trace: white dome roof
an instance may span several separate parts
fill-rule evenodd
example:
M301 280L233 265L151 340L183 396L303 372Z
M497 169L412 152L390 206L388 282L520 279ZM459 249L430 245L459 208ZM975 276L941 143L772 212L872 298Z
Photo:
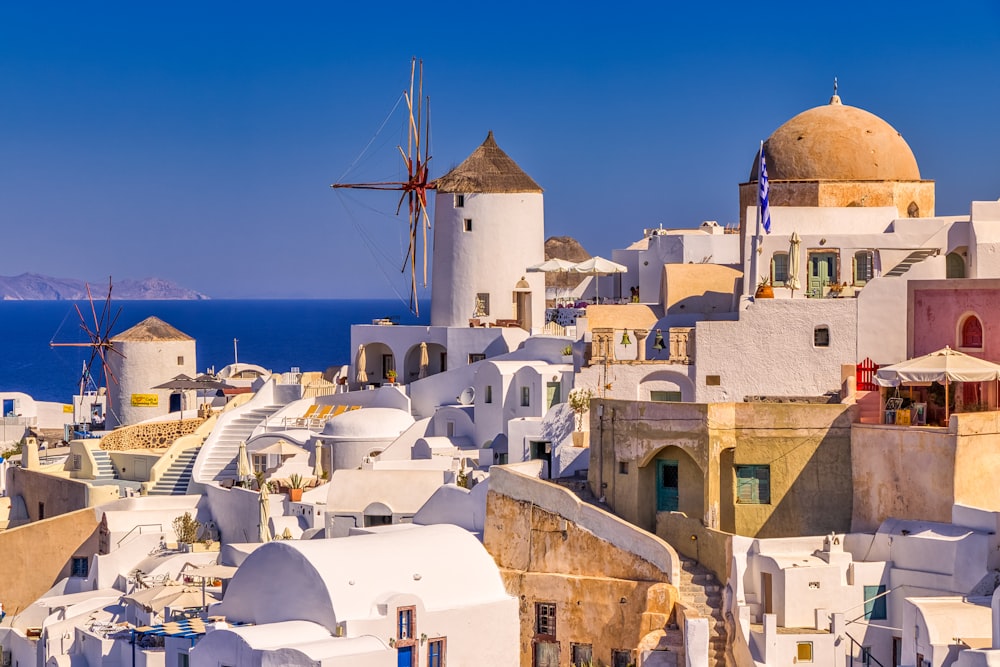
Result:
M346 412L328 421L323 430L324 435L347 439L372 439L395 438L415 422L414 418L406 411L394 408L371 407Z

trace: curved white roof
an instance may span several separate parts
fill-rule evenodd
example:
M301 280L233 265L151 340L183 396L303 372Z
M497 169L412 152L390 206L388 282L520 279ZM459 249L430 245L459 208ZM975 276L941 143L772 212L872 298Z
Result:
M412 425L415 421L411 414L403 410L392 408L369 407L358 410L348 411L333 418L328 421L323 431L324 435L348 439L374 439L395 438Z
M454 525L433 525L403 531L310 541L277 541L264 544L246 559L229 585L224 601L217 609L232 620L266 624L292 620L313 621L333 632L338 621L378 617L378 602L394 594L409 594L419 597L428 610L458 608L509 599L494 561L473 535ZM462 577L455 577L454 563L462 563Z

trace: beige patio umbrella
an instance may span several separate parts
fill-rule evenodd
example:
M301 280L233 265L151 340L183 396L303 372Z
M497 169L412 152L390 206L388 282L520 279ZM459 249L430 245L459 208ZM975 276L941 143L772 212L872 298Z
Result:
M237 480L241 483L246 483L247 480L252 477L253 472L247 452L246 441L242 440L240 443L237 458Z
M574 266L573 271L581 274L595 277L595 280L601 276L603 276L626 273L629 269L625 266L598 256L594 256L589 259L578 263ZM600 303L599 290L599 283L595 283L595 296Z
M368 376L365 367L367 362L366 357L365 346L360 343L356 361L356 381L360 384L368 383Z
M315 457L313 473L317 480L322 479L323 473L323 466L322 464L324 449L323 445L318 441L315 446Z
M419 366L418 379L422 379L427 377L428 373L429 359L428 355L427 342L420 342L420 351Z
M1000 381L1000 365L946 347L926 355L881 368L877 371L875 379L878 384L885 387L893 387L901 385L924 384L934 382L944 385L945 393L945 421L949 419L949 385L953 382L977 382Z
M280 439L270 445L254 452L256 455L278 455L284 457L298 454L307 453L307 450L284 439Z
M801 289L801 285L798 276L800 268L800 261L799 254L801 241L796 231L793 231L790 241L788 260L788 271L787 286L791 289L793 298L795 290Z
M271 542L271 537L269 524L270 520L269 500L269 496L267 488L267 481L261 487L259 501L259 538L262 543Z

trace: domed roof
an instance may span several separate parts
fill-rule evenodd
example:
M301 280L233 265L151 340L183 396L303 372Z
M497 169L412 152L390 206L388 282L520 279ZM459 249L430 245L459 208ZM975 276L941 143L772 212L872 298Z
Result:
M910 148L899 132L878 116L859 108L841 104L840 96L834 95L829 104L804 111L780 126L764 143L769 180L845 180L910 181L920 180L918 165ZM756 181L759 161L759 153L751 170L750 181Z
M412 425L415 420L409 412L395 408L369 407L358 410L350 410L331 419L327 422L323 430L324 435L348 439L374 439L395 438Z

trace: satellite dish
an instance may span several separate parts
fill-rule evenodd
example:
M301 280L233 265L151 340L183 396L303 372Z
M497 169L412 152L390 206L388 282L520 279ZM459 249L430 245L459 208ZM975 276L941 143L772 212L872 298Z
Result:
M474 402L475 396L475 391L473 387L468 387L463 390L457 398L460 404L465 405L470 405Z

